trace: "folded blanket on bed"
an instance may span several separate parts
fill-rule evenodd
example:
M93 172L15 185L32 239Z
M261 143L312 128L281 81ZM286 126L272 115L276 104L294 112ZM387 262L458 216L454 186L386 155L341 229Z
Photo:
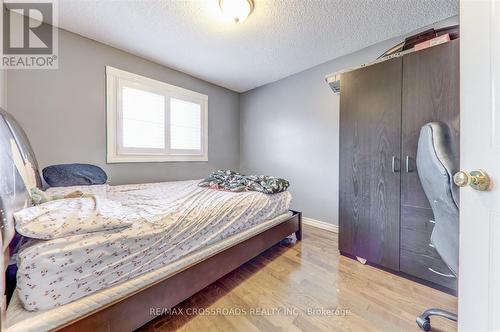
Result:
M23 209L14 213L16 225L16 230L22 235L31 238L46 240L65 237L73 235L90 233L122 228L131 226L135 222L143 218L135 209L125 206L118 202L96 196L91 197L69 198L49 201L42 204Z
M199 187L209 187L214 189L225 190L234 192L249 191L256 191L268 194L273 194L285 191L289 188L289 183L286 179L263 175L251 175L247 176L230 170L217 170L199 183Z

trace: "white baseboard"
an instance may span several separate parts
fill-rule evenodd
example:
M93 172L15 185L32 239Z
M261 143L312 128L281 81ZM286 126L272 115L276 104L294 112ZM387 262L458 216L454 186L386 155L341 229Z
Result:
M302 217L302 222L307 225L325 230L336 233L338 233L338 226L333 224L332 224L306 217Z

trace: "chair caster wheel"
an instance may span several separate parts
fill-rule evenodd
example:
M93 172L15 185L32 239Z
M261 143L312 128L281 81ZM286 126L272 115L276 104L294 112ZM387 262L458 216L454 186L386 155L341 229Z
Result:
M416 323L422 330L427 332L431 330L431 328L430 319L428 318L417 317Z

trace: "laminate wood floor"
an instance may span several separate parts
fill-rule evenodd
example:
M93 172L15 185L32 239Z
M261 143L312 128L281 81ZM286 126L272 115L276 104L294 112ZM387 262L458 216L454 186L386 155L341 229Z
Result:
M437 307L456 312L457 298L414 282L339 255L337 244L337 234L304 225L303 240L294 244L278 244L201 291L171 310L142 327L139 331L419 331L414 318L426 308ZM456 324L440 318L432 318L433 331L456 331Z

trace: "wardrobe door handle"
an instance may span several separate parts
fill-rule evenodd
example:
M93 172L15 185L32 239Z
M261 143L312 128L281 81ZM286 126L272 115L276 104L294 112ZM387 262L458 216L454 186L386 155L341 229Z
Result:
M406 173L414 172L412 171L414 170L410 168L410 163L411 159L410 156L407 155L405 158L405 165Z
M396 164L399 164L399 159L394 156L392 156L392 172L394 173L398 173L400 171L399 167L400 166Z

